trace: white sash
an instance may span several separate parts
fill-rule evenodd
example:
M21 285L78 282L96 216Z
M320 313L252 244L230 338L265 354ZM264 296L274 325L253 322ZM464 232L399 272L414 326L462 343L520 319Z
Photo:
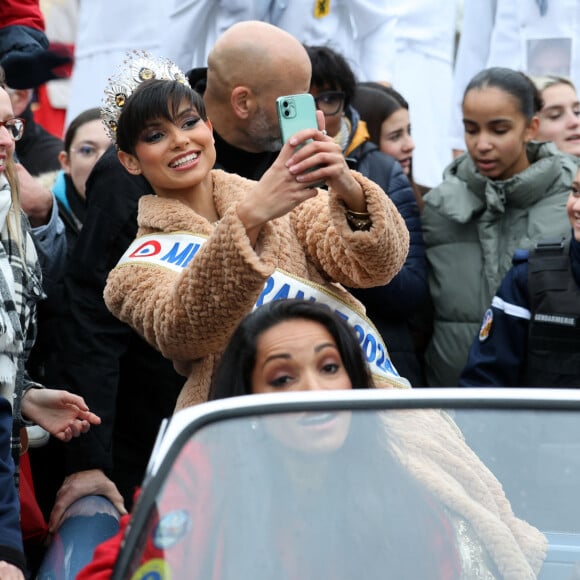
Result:
M388 352L380 334L368 318L345 303L326 288L276 268L272 276L267 280L254 308L258 307L265 303L280 299L297 298L319 302L328 306L353 326L373 375L388 382L395 387L407 388L411 385L407 380L399 376L390 359ZM134 240L118 262L117 267L133 263L152 265L168 269L180 273L195 256L203 244L207 241L207 237L199 234L183 233L157 233L140 237Z

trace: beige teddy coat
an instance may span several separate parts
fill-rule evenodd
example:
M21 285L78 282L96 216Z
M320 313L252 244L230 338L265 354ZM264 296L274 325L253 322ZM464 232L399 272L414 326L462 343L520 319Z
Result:
M214 225L178 200L145 195L140 201L138 219L138 236L161 232L188 232L209 236L206 243L181 273L150 265L130 263L115 267L109 275L104 295L107 306L114 315L131 326L166 357L173 361L177 370L188 378L176 405L180 408L205 401L215 363L240 320L252 310L267 280L277 268L333 290L349 305L363 307L341 286L368 287L387 284L402 267L408 251L409 233L399 212L381 188L358 173L352 172L363 188L372 222L370 231L352 231L346 220L344 205L326 191L318 189L318 195L304 202L287 215L273 220L264 226L254 249L237 214L237 203L255 183L239 176L218 170L212 170L214 203L221 220Z
M114 315L128 323L166 356L187 379L177 404L178 409L205 401L215 363L239 321L252 309L269 276L278 268L334 290L348 304L360 307L360 303L341 286L364 287L388 283L403 265L408 249L409 236L404 221L385 193L374 183L354 172L363 188L373 225L369 232L352 231L346 221L344 207L324 190L288 214L265 225L254 250L236 213L237 202L254 183L236 175L214 170L212 174L214 202L221 220L212 224L179 201L151 196L142 197L139 208L139 235L161 232L189 232L208 236L207 241L181 274L160 266L130 263L118 266L110 273L105 291L106 304ZM545 556L546 540L535 528L515 517L500 484L469 448L452 422L436 411L407 411L388 418L384 422L395 453L410 472L426 485L450 510L468 521L492 559L506 579L533 579Z

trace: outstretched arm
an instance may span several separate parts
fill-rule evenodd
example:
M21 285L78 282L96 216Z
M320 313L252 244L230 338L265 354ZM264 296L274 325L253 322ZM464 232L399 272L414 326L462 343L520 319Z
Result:
M66 391L58 389L31 388L25 392L22 402L22 414L24 418L35 422L61 441L67 441L89 430L91 425L99 425L101 421L99 417L90 411L83 398Z

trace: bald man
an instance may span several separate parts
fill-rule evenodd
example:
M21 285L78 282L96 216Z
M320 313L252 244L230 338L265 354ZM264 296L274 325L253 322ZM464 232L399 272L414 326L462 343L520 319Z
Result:
M250 152L278 151L281 147L275 104L276 98L283 95L308 92L311 78L311 64L307 52L300 42L288 33L272 25L257 21L248 21L236 24L226 31L216 43L208 58L207 86L204 97L207 112L220 136L231 144Z
M220 37L208 57L208 67L205 74L196 68L190 75L190 82L196 84L191 74L206 80L204 99L208 116L212 120L216 144L217 160L216 167L253 179L259 179L273 162L281 146L281 141L276 110L276 98L283 95L308 92L310 84L311 64L306 50L292 35L272 25L258 21L246 21L235 24Z
M80 441L66 447L66 477L58 492L50 520L51 531L57 527L66 508L78 498L93 494L106 496L122 511L131 504L133 491L141 482L160 422L171 413L184 379L175 373L170 363L144 341L129 327L112 316L107 310L102 297L107 275L137 234L137 204L141 196L152 192L145 178L128 174L118 160L112 146L96 164L87 183L87 213L65 280L69 308L67 318L62 321L62 352L59 384L84 397L87 404L107 420ZM216 167L258 180L273 162L281 145L275 103L278 96L309 91L311 71L310 59L304 47L287 32L260 21L246 21L232 26L217 41L210 55L204 99L214 130L217 155Z

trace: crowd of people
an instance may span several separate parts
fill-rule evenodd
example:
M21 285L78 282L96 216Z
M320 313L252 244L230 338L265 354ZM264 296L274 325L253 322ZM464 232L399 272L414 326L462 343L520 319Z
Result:
M129 7L124 3L80 3L65 134L53 136L34 118L34 96L45 82L70 73L62 69L73 57L47 44L39 3L8 2L0 11L0 64L7 70L0 94L0 291L5 338L0 338L0 391L12 410L12 454L5 457L18 491L19 463L29 481L42 481L35 498L46 528L41 544L60 526L68 506L91 493L107 496L123 515L130 510L162 419L179 409L209 400L223 353L240 322L254 309L282 299L305 298L331 306L354 325L374 385L392 388L499 386L580 386L579 337L569 322L580 318L580 172L580 112L574 31L555 4L526 0L515 2L463 2L463 34L456 44L456 4L449 2L445 11L429 0L369 2L248 3L244 8L229 2L169 7L163 35L156 8L145 1L144 26L128 26L135 14L111 20L124 28L123 43L108 42L95 29ZM282 144L275 105L277 97L308 92L315 98L318 128L303 130ZM527 26L522 50L508 52L503 27ZM21 544L9 544L5 561L24 570ZM29 420L51 433L48 443L36 442ZM19 454L21 427L31 440L24 461ZM461 118L462 140L453 140L454 118ZM19 65L37 63L24 75Z

